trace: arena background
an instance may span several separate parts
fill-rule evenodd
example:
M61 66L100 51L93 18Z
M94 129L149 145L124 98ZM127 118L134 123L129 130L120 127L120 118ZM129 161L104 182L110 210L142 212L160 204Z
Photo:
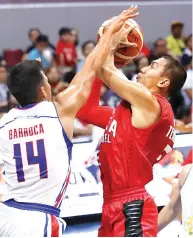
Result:
M51 42L56 43L58 39L58 29L64 24L79 29L80 41L83 42L88 39L96 40L96 33L101 23L105 20L115 15L132 3L137 3L140 7L140 16L138 17L138 21L144 32L144 36L145 42L149 45L151 45L153 41L162 36L162 34L168 35L170 31L170 23L175 20L183 21L185 25L185 34L190 34L192 27L192 22L191 18L192 12L192 1L141 1L137 2L131 1L100 1L98 2L86 0L83 4L80 0L76 1L60 1L61 3L55 3L59 1L41 0L42 1L24 0L9 1L1 0L0 5L1 38L0 50L8 48L22 48L27 46L28 42L26 38L26 33L30 27L38 26L40 29L44 29L44 33L48 35Z
M64 1L60 0L0 0L0 7L1 36L0 47L0 53L5 49L25 49L29 44L27 33L31 27L37 27L41 29L43 33L49 36L49 41L55 45L58 40L58 29L62 26L72 27L79 30L80 44L89 39L95 40L98 28L103 21L115 15L128 6L134 3L139 5L140 9L140 15L137 21L143 29L145 43L151 48L154 41L161 37L165 37L170 34L171 22L177 20L184 23L184 34L187 35L192 32L192 1L174 1L163 0L151 1L128 1L124 0L120 1L103 1L105 0L95 1L86 0L83 2L80 0L72 1L68 0ZM74 145L72 164L72 172L68 189L62 205L62 210L61 215L67 222L66 237L70 237L76 234L82 237L97 236L97 230L100 225L100 216L102 201L102 187L98 179L97 148L98 142L104 132L98 128L93 128L92 136L73 139ZM162 180L163 177L174 176L181 170L181 164L187 157L192 146L193 141L192 134L179 134L176 139L175 148L170 156L169 160L164 164L154 168L155 180L148 187L151 193L154 197L158 206L161 207L167 204L171 190L171 185ZM180 221L177 219L163 232L159 236L168 235L172 233L173 238L178 236L180 228ZM3 185L0 181L0 194L3 190Z

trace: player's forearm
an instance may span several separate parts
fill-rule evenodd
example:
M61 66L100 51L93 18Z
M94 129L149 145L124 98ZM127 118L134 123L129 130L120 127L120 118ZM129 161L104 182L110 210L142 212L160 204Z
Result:
M81 120L88 124L92 124L102 128L104 128L106 127L110 117L112 114L113 109L109 107L99 106L100 94L102 83L98 78L95 78L95 79L92 85L91 92L88 99L81 109L78 112L76 116Z
M106 64L102 69L102 76L103 74L102 80L109 88L123 99L127 101L133 106L135 106L139 108L145 108L150 111L154 109L154 103L152 95L146 87L141 84L137 82L133 82L129 80L128 79L123 73L114 66L114 64Z
M171 206L170 205L169 203L168 205L167 205L163 208L159 214L158 219L158 229L159 231L166 227L171 221L172 223L172 220L176 218L177 214L175 214L175 213Z
M92 67L95 71L99 70L104 64L106 60L111 49L115 47L115 43L113 43L114 41L112 36L113 34L112 30L110 30L107 28L103 35L100 39L95 48L88 57L87 56L88 61L92 61L93 62Z
M127 77L119 70L113 65L103 66L102 73L103 77L102 78L103 82L113 91L122 98L130 102L134 101L136 96L139 96L141 93L142 88L140 84L133 82L129 81Z
M105 129L108 124L109 121L111 116L112 116L113 110L111 107L101 106L95 106L93 107L92 107L88 110L85 111L84 108L82 111L82 109L78 112L77 117L84 122L88 124L91 124L99 127Z
M167 225L174 219L177 217L177 216L181 211L182 206L181 205L180 189L180 184L178 183L173 183L172 189L171 198L170 202L163 208L159 214L158 219L158 229L160 230L162 229Z

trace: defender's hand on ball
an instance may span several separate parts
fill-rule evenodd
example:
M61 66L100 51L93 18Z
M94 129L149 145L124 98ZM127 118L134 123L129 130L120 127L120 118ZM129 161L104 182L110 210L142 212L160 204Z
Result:
M109 30L110 30L114 33L113 38L113 47L116 51L117 48L126 47L137 47L137 45L128 41L128 34L136 27L133 27L126 28L126 26L128 27L128 25L126 23L127 20L131 18L133 18L139 15L138 11L137 13L138 6L131 6L129 9L125 10L118 16L114 18L112 22L109 26Z

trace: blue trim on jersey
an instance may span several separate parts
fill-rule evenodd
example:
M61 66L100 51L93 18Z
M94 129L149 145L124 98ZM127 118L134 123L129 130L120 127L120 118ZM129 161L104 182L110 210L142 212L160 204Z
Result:
M62 129L62 133L64 138L64 140L67 146L68 152L68 159L69 165L70 167L70 162L72 158L72 149L73 145L71 141L68 137L63 127L59 117L58 114L58 112L55 104L53 103L54 106L56 111L56 114L60 123ZM56 201L56 203L59 198L61 194L62 190L63 192L63 195L66 190L65 188L64 192L63 190L66 185L67 188L66 183L66 181L69 174L67 172L67 175L60 191L59 192L58 197L57 195ZM63 198L58 205L58 207L60 207L62 203ZM69 170L68 171L69 173Z
M45 213L56 216L57 217L59 217L60 211L60 209L56 208L55 207L43 204L31 203L18 202L13 199L9 199L11 200L4 201L3 204L8 205L6 206L12 207L23 210L36 211L42 212Z
M58 119L58 117L44 116L30 116L30 118L34 117L35 118L45 118ZM6 123L2 126L0 128L1 130L3 128L8 124L15 121L15 120L20 118L17 117L13 119L13 120ZM26 116L26 118L27 118L27 117Z
M69 164L72 157L72 149L73 145L71 141L68 137L63 127L58 115L57 109L55 104L53 103L54 106L56 111L56 114L62 128L62 131L64 139L68 149L68 152Z
M62 235L66 234L65 233L65 230L64 223L59 220L59 221L62 225Z
M16 106L15 109L24 110L29 109L37 105L38 104L40 103L32 103L34 104L29 104L23 107L19 106Z
M44 237L47 237L48 236L47 232L48 224L48 214L46 214L46 221L44 229Z
M1 129L7 125L8 124L16 120L16 118L13 119L13 120L6 123L2 126L0 128Z
M56 199L55 204L59 198L64 187L65 186L67 177L66 178L59 193Z

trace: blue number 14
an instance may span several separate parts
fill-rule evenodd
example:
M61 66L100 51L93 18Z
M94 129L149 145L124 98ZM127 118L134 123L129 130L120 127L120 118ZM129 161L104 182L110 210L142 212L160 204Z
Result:
M39 165L40 177L40 179L48 178L47 166L46 155L45 151L44 140L42 139L36 141L37 151L37 156L34 155L33 142L26 142L26 150L28 165ZM14 158L16 161L16 170L18 182L23 182L25 181L25 177L23 169L22 155L21 152L21 145L19 144L14 144Z

